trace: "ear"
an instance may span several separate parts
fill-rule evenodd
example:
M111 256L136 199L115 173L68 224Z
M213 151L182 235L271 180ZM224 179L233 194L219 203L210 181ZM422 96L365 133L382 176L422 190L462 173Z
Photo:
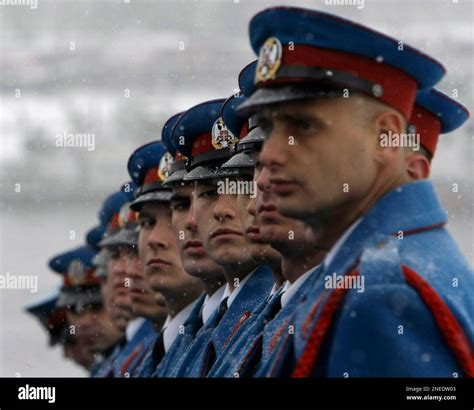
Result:
M390 108L387 108L378 114L375 119L375 123L378 128L380 132L389 132L389 131L393 134L401 134L406 132L406 121L402 115L398 112Z
M423 154L419 153L415 153L410 155L406 158L406 169L408 177L413 181L423 179L429 178L430 173L431 165L429 161Z
M402 147L394 146L387 146L382 143L382 140L389 141L391 140L392 136L398 136L405 132L406 132L406 121L402 115L393 109L385 109L378 113L374 120L374 124L377 135L377 143L378 147L376 160L382 163L394 158L400 150L404 150Z

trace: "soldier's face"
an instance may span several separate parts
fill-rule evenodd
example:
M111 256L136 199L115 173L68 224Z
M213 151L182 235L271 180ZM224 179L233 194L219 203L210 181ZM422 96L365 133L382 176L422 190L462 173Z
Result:
M222 279L223 269L211 259L204 247L199 235L195 211L195 205L194 184L188 184L174 187L171 200L172 220L172 225L174 229L184 268L189 275L210 280L215 280Z
M128 322L133 316L131 307L130 290L130 278L127 277L126 268L128 253L128 247L118 246L116 247L111 247L109 250L110 257L107 263L107 268L108 276L107 281L111 281L112 297L113 308L112 313L112 318L118 326L122 327L124 322Z
M285 217L278 212L276 204L277 199L276 194L271 191L270 187L269 174L268 169L262 166L258 159L258 152L253 152L252 157L256 163L255 178L258 189L258 193L257 197L252 204L255 208L251 211L256 214L256 220L259 227L260 239L265 242L274 245L279 249L282 247L288 247L288 245L299 247L305 243L305 233L307 226L305 223L296 219Z
M74 326L75 330L75 336L80 343L87 345L91 351L103 351L115 343L121 337L121 333L110 321L106 311L102 305L85 306L80 312L68 310L67 315L68 323Z
M204 246L211 258L217 263L222 266L239 264L244 264L252 260L244 234L244 230L242 226L241 219L242 214L247 212L242 203L239 202L238 195L232 194L218 194L217 189L217 181L203 183L197 184L195 189L196 201L195 209L198 228Z
M128 322L128 311L123 313L121 308L117 307L114 303L114 292L111 279L107 277L101 278L101 292L102 298L104 302L104 307L110 322L119 330L124 331L125 328Z
M152 290L148 281L145 276L138 252L138 249L134 248L130 248L126 266L126 271L127 275L130 279L130 295L132 307L132 310L135 316L147 318L156 323L166 319L167 312L163 296L158 292Z
M188 293L190 289L201 286L201 282L197 279L192 277L185 272L181 259L175 234L171 225L171 210L168 203L151 203L143 206L140 212L139 221L140 225L139 244L139 252L144 271L152 289L163 294L167 298L173 298Z
M248 244L250 253L252 258L263 263L267 262L272 264L280 262L281 255L274 249L261 237L259 220L258 222L256 209L257 199L260 193L256 191L256 196L254 199L249 195L239 195L240 206L248 212L241 212L241 220L246 240Z
M82 344L78 342L76 338L73 338L72 340L65 343L63 347L64 356L72 360L79 365L87 369L91 367L94 362L94 354L87 346Z
M259 113L258 123L267 137L259 158L262 165L268 169L270 188L275 195L275 202L279 212L286 216L302 219L313 217L325 218L327 213L340 206L346 206L356 199L363 198L371 188L378 170L375 154L378 148L378 130L369 128L363 119L364 111L364 99L358 96L348 98L332 98L279 104L265 109Z

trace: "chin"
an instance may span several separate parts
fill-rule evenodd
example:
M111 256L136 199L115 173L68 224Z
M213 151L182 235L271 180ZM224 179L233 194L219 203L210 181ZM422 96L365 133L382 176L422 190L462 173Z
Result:
M223 266L228 265L234 265L241 261L242 261L242 256L241 252L223 252L217 254L214 259L216 263Z
M285 217L296 219L303 220L308 216L311 215L310 208L308 208L308 201L301 198L286 196L288 197L278 197L276 204L278 212Z
M269 245L263 244L259 245L253 244L250 247L250 254L252 258L253 259L257 261L265 261L268 256L269 250L270 252Z

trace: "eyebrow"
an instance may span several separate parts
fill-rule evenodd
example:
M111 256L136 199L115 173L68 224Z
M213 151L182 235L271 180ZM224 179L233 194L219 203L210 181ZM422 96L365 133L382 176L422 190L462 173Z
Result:
M301 120L314 122L318 127L322 128L326 126L325 122L317 114L313 114L296 112L292 111L288 112L282 111L284 112L275 112L274 116L284 121L289 122L297 122Z
M170 198L170 201L181 201L190 200L190 195L180 194L182 193L175 193L177 194L172 194Z
M150 213L145 210L146 211L140 211L139 214L138 219L145 218L152 218L154 217Z
M216 188L217 186L217 181L218 183L219 179L212 179L210 182L208 181L201 183L196 184L196 189L199 188Z

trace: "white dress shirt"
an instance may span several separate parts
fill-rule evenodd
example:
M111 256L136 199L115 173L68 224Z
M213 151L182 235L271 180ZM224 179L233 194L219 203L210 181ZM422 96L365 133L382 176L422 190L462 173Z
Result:
M179 312L172 318L168 315L165 322L163 326L163 339L164 349L167 353L177 336L179 332L181 327L189 316L193 308L197 302L197 299L190 304Z
M222 298L228 297L227 304L228 309L237 296L238 294L245 285L246 283L255 272L258 268L257 268L249 274L242 280L239 282L239 286L235 287L231 292L229 285L226 286L226 289Z
M125 334L127 342L129 342L135 335L139 329L145 321L145 318L141 317L138 317L138 318L131 320L127 325L125 332Z
M286 305L299 288L303 285L310 275L317 267L313 267L302 275L295 281L291 284L288 280L285 284L284 288L282 290L281 303L282 309Z
M327 268L333 260L334 258L349 236L354 230L358 225L361 222L362 218L360 218L354 222L335 243L326 256L323 262L323 265L324 269L328 269Z
M222 299L227 285L225 283L213 293L212 296L206 295L202 308L201 312L203 324L207 323L209 319L219 306L220 302Z

